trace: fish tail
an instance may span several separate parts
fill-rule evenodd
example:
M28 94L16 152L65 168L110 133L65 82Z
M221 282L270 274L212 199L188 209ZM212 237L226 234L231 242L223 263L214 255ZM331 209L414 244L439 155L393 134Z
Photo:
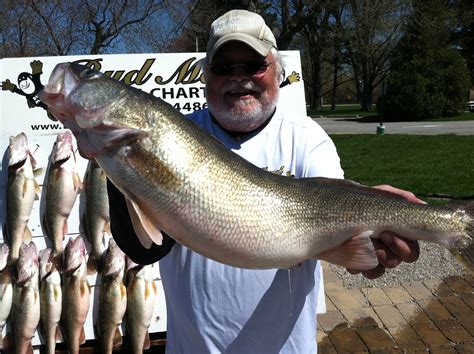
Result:
M474 205L470 205L464 209L468 220L467 225L465 230L466 234L462 239L458 241L456 247L451 250L451 251L456 257L459 260L463 263L474 273Z

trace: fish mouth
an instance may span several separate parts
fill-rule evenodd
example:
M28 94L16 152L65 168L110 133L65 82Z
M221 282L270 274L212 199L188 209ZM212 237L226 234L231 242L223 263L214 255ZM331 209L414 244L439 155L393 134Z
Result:
M8 151L9 151L8 162L8 166L15 169L21 167L25 162L29 155L29 151L27 139L26 134L22 132L16 136L10 137L10 141Z
M73 152L73 136L70 131L66 131L63 133L58 134L56 141L55 151L52 157L53 163L62 163L68 160L72 156Z
M81 83L82 72L90 71L99 74L101 73L75 63L61 63L56 65L51 74L48 82L44 88L38 94L39 99L48 106L48 111L68 128L68 122L78 118L78 115L81 109L74 101L71 97ZM92 124L90 118L103 110L105 106L89 108L89 112L83 113L84 117L79 118L83 123L79 125L86 127Z
M49 276L52 272L54 268L52 253L52 251L49 247L45 249L41 250L38 255L40 266L40 279L43 279Z
M47 99L56 95L61 94L66 97L70 94L73 89L79 84L79 80L76 74L71 68L71 63L60 63L54 68L49 80L47 84L42 91L41 96L46 96ZM44 102L47 103L47 100Z
M78 78L70 67L71 63L61 63L56 65L51 74L48 82L42 90L38 94L39 99L48 106L48 111L56 118L64 124L66 121L73 119L75 113L76 113L80 110L72 104L66 104L71 93L79 84L79 80Z
M37 272L39 264L38 255L36 246L32 241L28 244L23 243L20 249L20 254L17 265L17 273L16 280L17 284L22 285L31 279Z
M113 238L109 239L109 246L107 250L106 260L107 265L103 273L106 276L110 276L118 273L125 269L125 256L121 249L118 247Z

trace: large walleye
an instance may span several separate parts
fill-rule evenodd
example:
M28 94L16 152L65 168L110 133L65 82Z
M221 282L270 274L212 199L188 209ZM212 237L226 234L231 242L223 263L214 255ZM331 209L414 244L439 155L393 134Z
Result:
M149 349L150 342L148 329L151 323L157 291L153 276L153 270L152 265L139 265L127 258L127 309L126 314L127 322L127 336L129 340L132 353L137 354L143 353L143 349Z
M84 324L86 320L90 304L90 296L91 290L87 278L87 258L86 249L83 237L80 235L74 239L70 238L67 244L64 253L63 292L63 308L61 322L62 331L69 353L75 354L79 352L80 345L85 342Z
M104 236L104 232L110 232L110 227L109 204L107 192L107 179L105 173L94 160L90 160L86 172L84 179L84 188L86 196L86 207L84 215L84 222L86 231L86 235L91 245L91 251L89 255L89 263L93 266L90 268L99 268L101 258L105 248L103 242Z
M66 131L63 133L58 134L49 159L50 159L43 189L43 200L44 204L42 212L42 226L49 239L52 243L53 255L55 256L59 254L63 251L63 240L68 231L68 218L72 209L81 186L81 182L76 167L76 157L74 151L73 141L74 137L70 131Z
M10 259L13 264L18 257L20 247L23 242L29 242L31 239L31 233L28 227L28 223L33 206L39 187L35 179L34 172L36 162L28 146L27 137L25 133L21 133L14 137L10 137L8 152L8 178L6 198L6 221L5 225L6 237L9 243L10 249Z
M234 154L163 101L144 92L127 86L96 71L74 64L57 64L41 97L55 116L75 133L81 154L97 161L112 181L129 198L129 209L135 229L143 244L150 247L150 238L159 244L162 230L182 244L205 256L230 265L246 268L288 268L306 259L318 258L359 270L370 269L378 264L371 237L377 238L382 231L392 231L410 239L433 241L448 248L474 270L474 207L453 207L420 205L408 202L399 196L362 186L353 182L320 178L296 179L275 175L260 169Z
M51 354L55 353L56 344L56 340L61 338L59 331L59 325L61 317L62 305L62 300L61 277L60 275L50 248L46 248L39 252L40 271L40 327L46 346L46 353Z
M112 238L111 238L106 252L103 269L101 273L101 280L99 298L98 330L101 347L103 353L112 353L113 348L122 343L122 337L119 329L126 310L127 302L127 295L126 288L124 284L125 262L125 255L120 249Z
M0 246L0 352L2 351L3 343L3 330L10 313L12 305L13 294L12 275L11 267L7 265L7 261L9 253L9 246L5 243Z
M23 243L21 246L16 266L16 274L13 293L13 301L10 320L14 353L32 353L32 346L31 341L37 328L40 318L39 274L39 265L37 249L35 243L31 242L29 244Z

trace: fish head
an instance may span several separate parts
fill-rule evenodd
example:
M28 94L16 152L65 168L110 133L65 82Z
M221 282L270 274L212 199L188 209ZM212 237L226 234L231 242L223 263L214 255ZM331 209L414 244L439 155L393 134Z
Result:
M38 256L39 260L39 267L40 279L44 279L45 278L55 270L54 259L53 255L52 254L52 249L48 248L41 250L40 251Z
M86 267L86 256L87 252L83 236L79 235L75 238L70 238L65 248L64 253L64 271L68 274L73 273L81 267Z
M9 248L8 244L4 243L3 243L0 248L0 271L1 271L6 267L9 254Z
M11 136L9 140L8 153L8 165L9 167L24 163L27 158L29 157L30 153L28 145L28 142L26 134L22 132L16 136Z
M34 242L27 243L29 244L23 243L21 246L19 252L19 257L17 261L16 268L16 283L20 285L24 284L38 274L39 265L38 254L36 246Z
M68 160L74 153L74 137L71 131L67 130L64 132L58 134L55 142L51 156L52 163L59 163L63 161Z
M144 96L140 90L134 89L119 81L111 78L98 71L85 66L74 63L61 63L56 66L51 75L48 83L39 94L41 101L47 104L50 112L68 128L72 130L78 141L79 152L86 158L93 158L105 151L112 145L120 144L124 141L136 140L148 136L146 130L150 126L141 113L145 107L137 105L136 96Z
M125 268L125 255L121 249L118 246L113 238L110 238L105 258L104 268L103 275L108 276L122 272Z

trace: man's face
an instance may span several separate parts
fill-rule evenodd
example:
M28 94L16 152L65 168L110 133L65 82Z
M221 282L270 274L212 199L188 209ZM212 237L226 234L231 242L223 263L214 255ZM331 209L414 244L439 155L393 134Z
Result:
M259 127L273 114L278 100L279 86L279 80L277 67L271 52L264 58L248 46L239 42L230 42L222 47L215 55L212 62L207 70L206 81L206 93L209 110L222 127L228 130L238 132L249 132ZM248 73L242 64L262 63L262 67L254 74ZM216 71L224 65L231 65L230 69L220 73ZM217 67L213 72L213 66Z

